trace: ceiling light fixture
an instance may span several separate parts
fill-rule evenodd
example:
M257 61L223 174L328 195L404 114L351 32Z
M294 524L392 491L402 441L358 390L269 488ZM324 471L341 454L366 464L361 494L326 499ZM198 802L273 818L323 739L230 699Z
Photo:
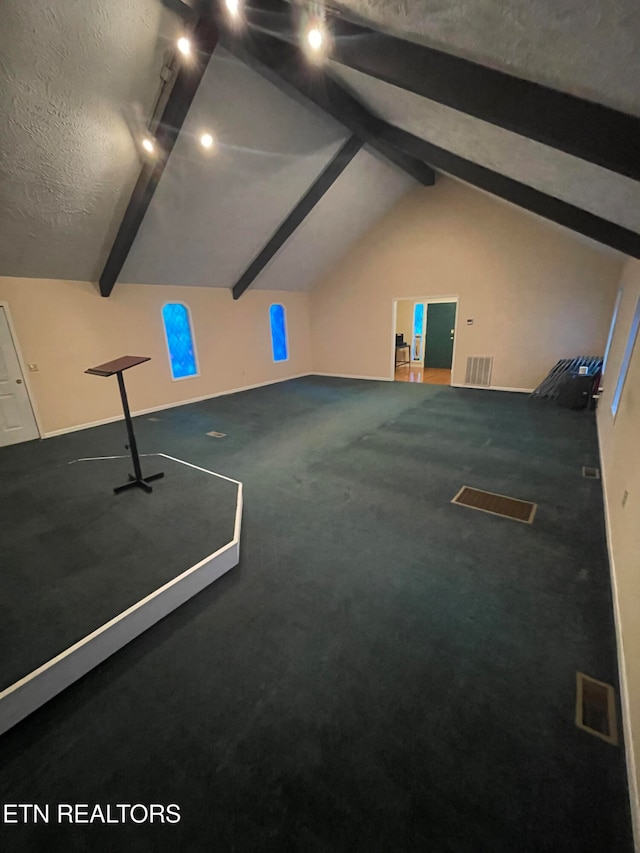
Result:
M225 5L230 16L235 19L239 16L240 12L240 0L225 0Z
M214 139L212 135L208 132L203 132L200 137L200 143L204 149L211 149L214 143Z
M155 152L155 146L153 140L149 137L145 137L142 142L142 146L147 153L152 154Z
M183 36L178 39L177 43L177 47L180 52L183 56L187 57L191 55L191 42L188 38Z
M315 51L319 51L323 45L324 37L320 27L316 25L310 28L307 32L307 41L310 48Z

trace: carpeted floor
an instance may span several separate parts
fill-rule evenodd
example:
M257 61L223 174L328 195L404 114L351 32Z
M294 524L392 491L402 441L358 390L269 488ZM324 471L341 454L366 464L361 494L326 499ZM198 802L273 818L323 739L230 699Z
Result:
M157 424L140 417L137 426L141 450L166 452L245 482L241 565L0 739L0 801L19 803L178 803L183 817L176 826L3 826L7 850L248 851L418 851L464 853L632 851L623 750L579 730L574 723L576 669L617 686L615 643L599 481L583 480L580 466L598 464L594 415L564 410L517 395L413 384L307 378L160 413ZM33 463L122 451L121 423L16 448L12 459ZM463 483L540 504L531 527L452 505L450 501ZM228 433L225 439L208 438L209 429Z
M112 488L126 482L132 467L128 459L81 461L66 460L37 467L21 452L19 464L10 464L18 455L9 447L0 456L3 476L0 480L0 503L4 508L0 536L0 563L3 567L0 607L0 691L19 680L233 539L237 485L162 456L142 458L143 474L164 471L166 477L154 483L152 497L137 489L115 496Z

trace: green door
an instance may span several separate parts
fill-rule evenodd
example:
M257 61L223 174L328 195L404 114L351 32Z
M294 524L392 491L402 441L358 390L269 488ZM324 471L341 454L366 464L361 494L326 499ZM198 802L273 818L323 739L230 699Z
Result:
M425 354L424 366L435 368L451 368L452 360L456 310L456 302L430 303L427 307Z

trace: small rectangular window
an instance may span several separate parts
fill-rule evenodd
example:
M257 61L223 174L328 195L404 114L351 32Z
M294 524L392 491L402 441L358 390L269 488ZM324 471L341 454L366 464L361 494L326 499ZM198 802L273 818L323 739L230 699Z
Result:
M606 345L603 362L602 373L604 375L606 368L609 353L614 333L618 313L622 295L622 290L619 290L617 295L612 317L610 328Z
M288 347L286 323L285 310L283 306L279 304L273 304L270 308L270 321L273 359L275 362L288 361Z
M180 379L198 375L189 311L186 305L178 303L166 303L162 310L162 317L173 379Z
M640 299L639 297L635 310L625 350L621 364L617 383L611 406L612 413L615 417L619 406L636 342L640 325Z

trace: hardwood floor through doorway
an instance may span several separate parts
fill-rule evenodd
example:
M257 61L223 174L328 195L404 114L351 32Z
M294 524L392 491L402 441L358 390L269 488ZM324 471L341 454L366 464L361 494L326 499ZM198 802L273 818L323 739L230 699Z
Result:
M395 381L414 382L428 384L449 385L451 380L451 369L425 368L420 366L404 365L395 369Z

